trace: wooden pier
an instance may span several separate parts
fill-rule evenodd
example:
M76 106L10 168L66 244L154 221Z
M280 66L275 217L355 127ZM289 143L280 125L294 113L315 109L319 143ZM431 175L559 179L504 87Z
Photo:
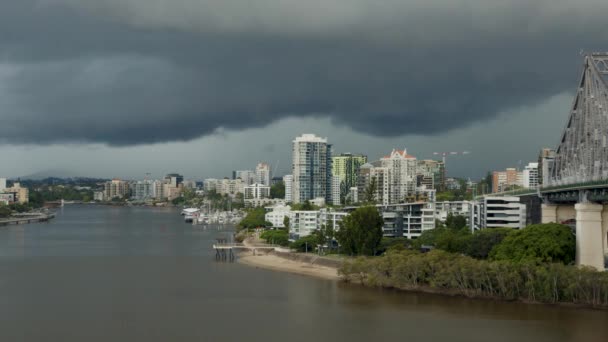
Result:
M243 251L247 250L252 251L254 256L258 250L267 251L272 251L281 246L276 245L266 244L247 245L242 243L227 243L226 240L218 239L217 243L212 246L216 253L215 257L217 261L228 261L232 262L236 259L235 250L239 250Z

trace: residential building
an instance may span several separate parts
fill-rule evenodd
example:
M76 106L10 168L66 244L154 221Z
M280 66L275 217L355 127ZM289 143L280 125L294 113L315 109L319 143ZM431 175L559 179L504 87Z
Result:
M160 180L155 180L152 185L153 189L153 191L152 195L154 199L161 201L166 200L167 196L164 191L164 182Z
M359 199L361 201L368 202L370 201L384 205L388 205L390 202L390 173L389 168L383 167L377 167L372 164L368 163L360 167L357 190ZM366 198L371 195L374 198ZM371 189L372 193L368 193Z
M467 218L467 221L470 217L471 213L474 203L471 201L446 201L442 202L435 202L435 219L436 219L442 222L446 221L448 215L451 214L455 216L463 216Z
M233 174L234 175L233 179L241 179L244 185L250 185L256 183L257 176L255 171L247 170L243 170L239 171L234 171Z
M342 183L339 176L332 176L331 191L331 201L332 205L338 206L342 203L341 198L341 183Z
M186 189L196 189L197 187L196 182L192 180L184 180L182 184L183 184L185 190Z
M348 212L340 211L336 211L325 208L319 210L319 228L324 227L322 226L328 227L332 227L334 231L340 230L340 225L342 221L348 214Z
M346 196L351 188L357 186L358 182L359 169L363 165L367 163L367 156L348 153L344 153L340 155L332 157L332 175L339 177L340 183L340 190L341 202L344 202Z
M399 150L393 149L390 155L384 157L380 160L381 166L388 169L389 193L389 203L394 204L404 202L405 198L415 192L417 179L416 177L417 161L415 157L408 154L406 150Z
M555 150L549 148L545 148L540 151L538 162L538 177L539 185L549 185L550 181L551 171L555 158L556 154Z
M175 188L179 187L179 185L183 183L184 179L185 178L181 175L176 173L172 173L165 176L165 183L169 184L169 186Z
M224 178L219 182L216 192L222 195L229 195L233 196L239 193L244 193L244 186L245 184L241 178L232 179Z
M345 202L355 203L359 203L359 196L358 187L351 187L349 190L349 194L347 197L347 201Z
M11 187L7 188L4 189L4 193L10 193L14 194L14 202L17 202L21 204L25 204L29 202L29 189L21 186L19 182L15 182Z
M6 205L13 204L15 201L15 193L8 193L2 192L4 193L0 193L0 204L2 204Z
M507 191L517 187L523 187L523 173L518 171L514 168L508 168L504 171L493 171L492 189L493 193L497 193Z
M376 204L376 206L383 219L384 223L382 230L384 237L404 237L410 239L416 239L425 231L435 229L434 202L417 202L415 203L405 203L385 205ZM354 210L358 207L346 207L344 211L349 212Z
M285 202L290 203L293 201L293 196L292 198L293 192L293 176L291 175L286 175L283 177L283 181L285 186Z
M259 163L257 164L255 174L256 172L256 183L261 184L266 186L270 186L271 184L271 173L270 166L266 163L261 162L263 163Z
M0 178L0 192L2 192L6 189L7 183L7 182L6 178Z
M114 179L111 181L109 181L104 184L104 199L109 201L115 198L123 198L129 195L129 186L128 182L118 179Z
M290 215L289 240L295 240L309 235L313 232L318 229L319 225L319 211L291 211Z
M530 162L528 165L526 165L522 173L523 183L523 188L536 189L539 187L539 164Z
M154 198L155 186L154 182L149 180L145 180L143 181L138 181L132 184L132 197L134 200L143 201L148 200Z
M461 181L455 178L447 178L445 182L445 188L448 190L461 190L462 186Z
M417 175L422 176L420 180L421 185L425 185L428 189L430 185L431 187L438 191L445 191L446 187L446 177L445 166L442 161L430 160L419 160L417 164Z
M284 199L259 198L258 199L254 198L250 199L244 199L244 201L245 207L250 208L262 207L276 205L285 205L285 203Z
M205 192L217 191L218 189L218 185L221 181L217 179L205 179L203 182L203 188Z
M273 228L285 228L284 221L286 217L290 217L291 209L290 205L279 205L281 204L266 208L267 212L265 215L265 220L271 223Z
M475 224L476 228L510 228L519 229L526 226L526 205L521 203L519 197L511 196L485 196L477 205L475 216L477 220Z
M93 198L96 202L97 201L103 202L105 200L104 195L104 191L95 191L93 195L94 195Z
M327 202L331 201L331 178L332 170L331 157L332 153L331 150L332 146L328 144L327 139L318 137L313 134L305 134L293 140L293 155L292 170L293 178L292 199L294 203L300 203L320 197L324 198Z
M258 199L269 198L270 196L270 186L265 185L257 183L250 185L244 187L244 198L245 200L250 199Z

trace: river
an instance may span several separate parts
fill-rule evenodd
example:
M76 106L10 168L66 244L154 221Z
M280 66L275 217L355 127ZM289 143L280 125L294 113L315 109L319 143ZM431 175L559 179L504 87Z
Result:
M168 209L91 206L68 206L58 210L56 219L48 223L0 228L0 341L164 341L409 341L535 341L608 341L608 312L585 309L509 303L371 289L338 282L252 268L236 263L215 262L211 245L215 239L229 235L229 230L206 229L184 223L176 210Z

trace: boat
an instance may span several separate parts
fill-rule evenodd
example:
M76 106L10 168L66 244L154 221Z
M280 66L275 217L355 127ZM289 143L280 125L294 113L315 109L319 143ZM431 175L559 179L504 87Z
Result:
M181 213L182 216L193 213L198 212L201 210L197 208L184 208Z
M197 220L200 213L200 210L196 208L187 208L182 211L182 213L184 216L184 218L185 222L190 223L191 223L196 220Z

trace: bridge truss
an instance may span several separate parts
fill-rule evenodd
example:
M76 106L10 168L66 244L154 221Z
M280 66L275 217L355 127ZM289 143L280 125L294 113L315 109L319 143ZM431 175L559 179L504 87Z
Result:
M561 141L557 149L553 164L550 168L550 185L566 185L604 180L608 179L608 87L604 77L608 74L608 53L594 53L585 56L584 67L577 92L567 124L563 132Z

